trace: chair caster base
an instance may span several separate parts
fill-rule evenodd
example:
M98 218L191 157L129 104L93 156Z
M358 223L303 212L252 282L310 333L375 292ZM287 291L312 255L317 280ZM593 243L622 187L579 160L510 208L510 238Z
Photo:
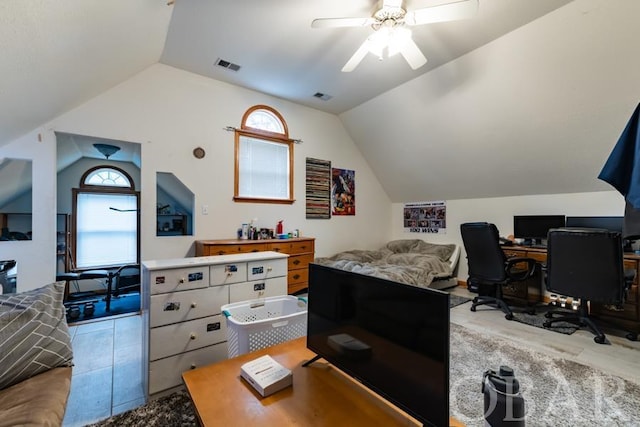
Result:
M594 341L599 344L601 344L605 343L605 335L598 335L594 337Z
M631 341L637 341L638 335L639 334L634 332L630 332L624 336Z
M505 319L508 320L513 320L514 316L512 313L509 313L505 315Z
M472 305L470 309L470 311L475 312L476 312L476 306L474 306Z
M553 316L554 315L550 312L546 312L544 315L545 318L552 318Z
M546 321L543 323L543 327L548 328L551 326L551 322Z

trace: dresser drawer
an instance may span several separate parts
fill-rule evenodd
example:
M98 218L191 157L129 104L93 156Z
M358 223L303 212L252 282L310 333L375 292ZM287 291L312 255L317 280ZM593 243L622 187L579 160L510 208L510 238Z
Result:
M313 240L308 241L289 241L273 243L269 244L269 250L282 253L291 254L310 253L314 252Z
M268 250L268 244L258 243L252 243L250 244L239 244L217 245L206 245L205 253L208 253L208 255L223 255L255 252L264 251Z
M284 277L273 278L259 281L255 281L234 285L229 288L229 299L231 303L267 297L286 295L287 293L287 279Z
M226 319L221 315L216 315L175 324L168 325L151 329L150 333L149 360L156 360L177 354L183 352L193 350L226 341Z
M290 285L296 284L304 282L308 282L308 269L300 269L296 270L292 270L288 272L288 281L289 285Z
M204 366L224 360L228 358L228 351L226 342L180 354L167 358L154 361L149 364L149 388L148 393L151 395L170 388L182 385L182 372Z
M312 263L314 259L314 253L299 255L295 255L289 256L288 261L288 270L299 269L304 268L308 268L309 263Z
M154 271L150 271L150 294L156 294L193 289L202 288L209 286L209 266L204 266L200 267L194 267Z
M152 295L149 300L151 300L149 313L150 319L150 327L155 327L213 315L221 313L220 307L228 303L229 295L228 286L219 286L215 287L163 294Z
M287 272L287 258L280 258L278 259L271 259L247 262L247 273L245 280L251 281L283 276L286 276Z
M234 263L215 265L211 265L210 270L211 277L210 286L216 286L235 283L242 282L247 280L247 262L239 262L238 263Z

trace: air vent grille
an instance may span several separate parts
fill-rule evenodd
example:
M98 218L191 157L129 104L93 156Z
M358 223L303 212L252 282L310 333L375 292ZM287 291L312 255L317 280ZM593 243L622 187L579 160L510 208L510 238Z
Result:
M214 64L232 71L236 71L237 72L241 67L241 66L222 59L218 58Z
M333 97L330 95L319 92L316 92L313 96L320 99L324 101L327 101Z

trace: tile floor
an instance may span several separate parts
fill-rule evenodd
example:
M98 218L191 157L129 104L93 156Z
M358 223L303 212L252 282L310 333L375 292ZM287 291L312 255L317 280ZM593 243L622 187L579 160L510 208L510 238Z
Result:
M117 317L70 327L74 357L74 364L70 394L63 424L64 427L84 426L143 404L145 400L142 385L141 352L141 316L137 314Z

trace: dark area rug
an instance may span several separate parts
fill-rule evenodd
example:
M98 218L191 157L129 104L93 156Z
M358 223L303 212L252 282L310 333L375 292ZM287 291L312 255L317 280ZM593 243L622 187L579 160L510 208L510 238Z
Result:
M483 373L489 369L497 370L501 364L512 367L520 383L526 407L526 423L527 427L548 426L637 426L640 419L640 385L575 362L526 349L522 345L471 330L451 323L450 390L450 414L470 427L484 425L481 386ZM179 392L151 402L143 406L92 425L96 427L117 426L197 426L193 407L186 392Z
M452 308L465 303L472 300L468 298L452 294L450 294L450 308Z
M579 329L576 325L568 322L555 322L552 327L546 328L543 326L544 322L548 320L545 316L547 309L545 308L537 308L535 314L533 314L514 312L514 321L526 324L532 326L568 335L572 334Z
M67 307L67 323L72 324L78 322L89 320L93 320L110 316L130 313L134 313L140 311L140 293L130 293L111 298L110 311L106 312L106 303L104 300L104 295L99 295L92 297L88 297L74 301L65 302L65 307ZM69 309L74 305L78 306L79 310L79 317L73 319L69 314ZM94 311L91 315L85 312L85 302L92 302L94 306Z
M169 427L177 426L184 427L197 425L197 421L193 404L185 391L179 391L170 395L151 401L140 407L109 418L101 422L90 425L103 427L112 426L122 427L143 426L165 426Z

